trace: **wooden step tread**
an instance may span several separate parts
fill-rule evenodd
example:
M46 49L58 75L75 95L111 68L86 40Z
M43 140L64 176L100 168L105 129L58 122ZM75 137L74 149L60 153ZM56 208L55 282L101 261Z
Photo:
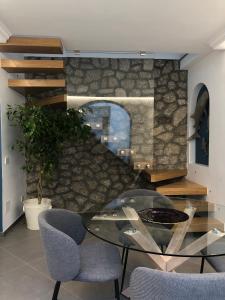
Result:
M23 73L46 72L50 73L63 72L64 68L64 61L62 60L20 60L6 59L2 59L0 63L0 67L10 73Z
M204 200L195 200L186 198L182 200L174 200L173 203L175 209L182 211L186 208L186 203L189 202L191 206L195 207L197 212L211 212L215 211L215 204Z
M57 38L45 38L25 37L11 36L6 43L0 43L0 52L17 53L35 53L56 54L61 54L63 53L63 49L61 40Z
M182 177L187 175L187 169L183 169L165 170L150 170L146 169L145 171L149 176L150 181L153 182L157 182L166 180L175 178Z
M64 88L66 87L66 83L64 79L9 79L8 82L8 86L13 89L22 94L41 92L42 91L48 89Z
M156 188L156 191L164 195L207 195L207 187L201 185L197 183L190 181L186 179L183 179L176 182L169 184L160 186Z
M195 217L197 218L193 218L192 222L189 228L188 232L207 232L215 228L223 232L224 232L224 223L214 218L202 217Z
M27 103L29 104L39 106L46 106L58 104L63 103L67 103L67 95L65 94L61 94L63 95L58 95L46 98L41 99L39 100L35 100Z

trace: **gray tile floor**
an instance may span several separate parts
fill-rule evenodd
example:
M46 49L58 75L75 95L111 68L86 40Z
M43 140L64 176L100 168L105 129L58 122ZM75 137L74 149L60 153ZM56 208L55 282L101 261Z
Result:
M40 239L39 232L35 231L30 231L26 229L25 220L23 219L8 231L5 237L0 237L0 300L51 300L54 283L49 276L46 265L41 243ZM69 282L62 285L59 296L59 300L114 300L113 284L109 283L105 284L92 284L73 282ZM131 253L129 259L128 272L126 280L126 285L128 284L130 274L135 267L140 266L146 266L153 267L150 263L148 258L143 254ZM192 259L176 270L179 272L199 272L200 263L200 259ZM205 272L213 272L212 268L206 264L205 268ZM89 236L87 238L93 238Z

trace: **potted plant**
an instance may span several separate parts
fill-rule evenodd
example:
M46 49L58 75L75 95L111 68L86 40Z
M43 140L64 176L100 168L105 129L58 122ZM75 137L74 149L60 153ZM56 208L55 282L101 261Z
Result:
M17 139L12 147L24 154L25 158L25 163L23 168L27 173L34 172L37 174L37 197L32 199L27 199L23 202L27 223L27 227L32 230L38 230L38 216L41 211L51 208L51 200L43 197L43 182L51 179L52 176L57 167L60 156L62 153L64 142L71 140L86 139L90 131L90 127L84 124L84 119L83 112L72 109L55 109L48 107L40 107L32 105L18 105L14 106L8 105L7 116L12 125L19 127L21 131L21 138Z

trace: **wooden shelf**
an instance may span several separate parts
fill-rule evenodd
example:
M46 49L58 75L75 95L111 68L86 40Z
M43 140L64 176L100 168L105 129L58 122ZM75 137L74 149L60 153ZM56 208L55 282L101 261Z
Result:
M186 169L182 169L166 170L150 170L146 169L145 171L149 176L150 181L153 182L157 182L166 180L181 177L183 177L187 175L187 171Z
M31 94L43 91L44 90L54 89L61 88L65 88L66 84L65 80L61 79L53 79L55 80L49 79L19 79L13 80L15 79L9 79L8 82L8 86L13 89L22 94Z
M207 187L205 187L201 185L194 182L189 181L189 180L184 179L170 184L160 186L156 188L156 191L164 195L207 195Z
M217 229L223 232L224 232L224 223L214 218L202 217L195 217L197 218L193 218L192 222L188 230L188 232L207 232L216 228Z
M196 200L185 198L184 201L179 199L173 202L175 210L176 209L182 211L186 208L186 201L190 201L191 206L195 207L197 212L213 212L215 209L215 204L204 200L200 200L198 199Z
M2 68L9 73L26 73L43 72L50 73L63 72L64 70L64 61L62 60L20 60L2 59L0 62L0 67Z
M60 104L65 103L66 105L67 101L67 95L65 94L61 94L63 95L58 95L46 98L44 98L39 100L35 100L31 102L28 102L28 104L39 106L46 106Z
M6 43L0 43L0 52L17 53L34 53L55 54L61 54L63 53L63 49L61 40L57 38L41 38L27 37L23 37L11 36Z

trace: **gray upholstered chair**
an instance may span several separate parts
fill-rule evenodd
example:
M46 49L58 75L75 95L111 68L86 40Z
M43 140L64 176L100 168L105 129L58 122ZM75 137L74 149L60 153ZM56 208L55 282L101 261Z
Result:
M211 245L209 246L207 250L206 249L202 250L202 252L205 256L206 255L209 253L213 254L212 253L216 254L221 253L225 253L225 238L223 237ZM213 256L211 257L206 257L206 259L211 266L218 272L225 272L225 256L217 256L213 257Z
M39 216L39 224L49 271L51 276L56 282L52 300L56 300L57 298L61 282L72 281L70 280L88 282L104 282L114 280L116 297L119 300L119 288L118 279L121 274L121 261L118 249L116 247L109 244L91 239L84 241L85 231L84 226L83 228L81 217L77 214L73 212L61 209L52 209L41 213Z
M132 272L130 283L130 290L131 300L201 300L225 300L225 273L192 274L185 274L164 272L141 267L139 267Z

